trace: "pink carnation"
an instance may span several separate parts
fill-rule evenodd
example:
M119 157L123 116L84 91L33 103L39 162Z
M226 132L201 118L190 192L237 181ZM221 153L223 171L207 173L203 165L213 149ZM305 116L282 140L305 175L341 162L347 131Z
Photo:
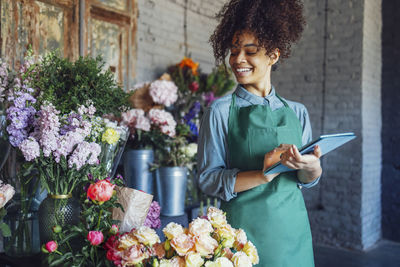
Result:
M168 112L163 110L157 109L151 109L149 112L149 116L151 123L158 127L161 131L163 133L170 136L170 137L174 137L176 132L175 133L176 123L171 113Z
M150 84L149 91L150 95L155 103L161 104L167 106L169 106L176 102L178 95L177 96L178 89L174 82L170 81L162 80L156 80Z
M40 156L40 149L39 144L34 137L29 137L22 142L19 147L24 156L25 160L27 161L31 161Z

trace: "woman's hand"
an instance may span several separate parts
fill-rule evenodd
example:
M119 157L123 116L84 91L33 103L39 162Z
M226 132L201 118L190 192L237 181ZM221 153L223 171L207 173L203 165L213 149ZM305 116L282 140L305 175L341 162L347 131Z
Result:
M299 170L298 176L299 180L303 183L309 183L319 177L322 173L322 169L320 165L321 150L319 146L315 146L313 153L301 155L299 151L295 145L291 145L288 150L281 155L281 163L289 168Z
M266 153L264 157L264 161L262 173L264 174L264 171L276 163L280 161L281 157L281 155L291 147L291 145L289 144L281 144L280 146ZM275 174L264 175L265 182L270 182L281 173L273 173Z

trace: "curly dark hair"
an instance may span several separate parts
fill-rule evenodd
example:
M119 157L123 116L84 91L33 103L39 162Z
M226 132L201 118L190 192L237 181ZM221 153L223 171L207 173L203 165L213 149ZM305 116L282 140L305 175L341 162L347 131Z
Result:
M216 16L219 21L219 24L210 38L210 42L213 48L215 58L217 63L223 63L232 45L232 41L235 33L246 30L253 33L259 42L260 46L265 48L267 53L278 47L280 51L280 58L287 58L290 54L291 45L300 39L303 30L305 25L305 20L303 14L303 3L299 0L232 0L225 4Z

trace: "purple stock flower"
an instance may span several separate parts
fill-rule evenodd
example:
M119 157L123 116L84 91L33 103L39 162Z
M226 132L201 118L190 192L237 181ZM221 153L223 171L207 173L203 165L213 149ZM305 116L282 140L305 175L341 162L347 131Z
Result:
M145 220L144 225L154 229L161 227L160 214L161 207L159 205L157 201L153 201L150 206L147 216Z

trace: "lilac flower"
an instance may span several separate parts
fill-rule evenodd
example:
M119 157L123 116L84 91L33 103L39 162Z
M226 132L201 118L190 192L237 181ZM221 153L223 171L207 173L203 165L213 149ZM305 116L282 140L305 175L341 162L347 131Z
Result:
M77 170L81 169L85 164L89 164L93 165L98 163L98 156L100 155L101 149L100 145L96 143L89 143L85 141L80 143L79 143L73 152L68 161L68 164L69 168L73 168L75 164L75 166Z
M147 216L145 220L144 225L154 229L161 227L160 215L160 211L161 209L157 201L153 201L150 206Z
M38 112L39 116L36 122L36 127L34 135L39 142L42 148L45 157L49 157L52 152L56 150L58 146L57 142L59 137L59 130L60 124L58 115L59 111L50 103L45 103L41 106L41 110Z
M19 148L23 154L26 161L31 161L40 156L40 149L39 144L34 137L30 137L21 142Z
M74 131L70 131L63 135L59 136L58 140L57 141L57 148L53 153L56 162L58 163L60 160L61 156L67 157L73 150L74 147L78 144L84 141L84 137L79 133Z
M170 81L162 80L156 80L150 84L149 91L149 93L155 103L161 104L167 106L173 105L172 104L176 101L178 97L177 93L178 89L174 82Z

